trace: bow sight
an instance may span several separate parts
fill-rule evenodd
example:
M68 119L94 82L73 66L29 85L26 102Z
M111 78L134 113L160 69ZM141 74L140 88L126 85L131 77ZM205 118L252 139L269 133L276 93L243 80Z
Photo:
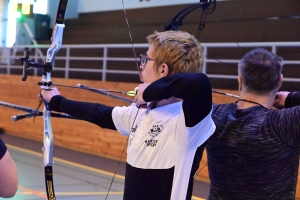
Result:
M47 62L43 63L36 63L31 61L29 57L29 50L30 49L26 48L24 50L24 57L18 59L21 61L21 62L23 66L23 70L22 81L26 81L28 74L28 69L31 68L38 68L43 69L43 75L48 74L46 73L51 73L52 69L52 64ZM40 85L44 85L46 83L39 82L38 84ZM49 82L45 85L50 86L51 84L50 82ZM50 85L48 84L50 83Z
M194 4L187 7L183 9L175 15L171 21L166 25L165 26L165 30L171 30L178 31L179 26L183 25L182 24L182 20L190 13L195 10L199 8L202 8L202 11L199 26L199 30L200 30L204 29L206 18L207 15L213 13L216 7L216 0L200 0L200 3Z

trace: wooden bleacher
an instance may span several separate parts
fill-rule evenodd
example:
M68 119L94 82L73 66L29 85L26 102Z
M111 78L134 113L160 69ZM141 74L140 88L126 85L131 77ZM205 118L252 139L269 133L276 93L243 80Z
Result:
M250 0L240 0L236 1L217 1L217 6L215 11L211 14L207 16L205 27L201 32L199 39L201 43L218 42L275 42L300 41L300 19L298 16L300 12L300 8L299 1L295 0ZM63 44L127 44L131 43L123 10L111 11L87 13L80 14L78 19L71 19L65 20L66 27L64 33ZM126 9L131 32L134 43L146 43L146 36L150 34L155 30L160 31L164 31L164 26L181 10L192 4L179 5L132 9ZM215 59L240 59L244 53L250 50L249 48L237 49L236 48L220 49L210 49L208 58ZM183 21L179 29L190 33L197 36L201 9L197 9L189 14ZM208 73L215 74L225 74L236 75L237 72L236 65L225 65L221 63L209 63L207 67ZM235 80L210 78L212 86L216 88L229 89L236 90L237 84ZM281 49L276 52L285 59L295 60L299 60L299 48L287 48ZM124 69L135 70L135 62L123 62L120 67L120 62L109 61L108 64L108 69ZM138 82L137 76L131 75L126 75L122 76L110 74L106 79L110 81L133 82ZM102 55L102 51L74 49L71 53L71 56L97 56ZM98 68L102 67L102 63L89 61L84 62L72 61L70 67L75 68L87 66L94 66ZM293 78L298 77L299 71L294 65L286 65L283 70L284 75ZM110 51L110 56L127 57L134 57L131 49L123 50L118 48L114 51ZM100 80L100 76L89 73L72 73L69 77L74 78ZM292 83L284 83L283 90L297 90L300 85L297 81ZM65 61L59 60L54 64L58 67L64 67ZM144 53L147 49L137 49L137 55ZM50 44L49 40L45 41L38 41L39 43ZM62 49L57 55L65 55ZM59 72L52 75L59 77Z

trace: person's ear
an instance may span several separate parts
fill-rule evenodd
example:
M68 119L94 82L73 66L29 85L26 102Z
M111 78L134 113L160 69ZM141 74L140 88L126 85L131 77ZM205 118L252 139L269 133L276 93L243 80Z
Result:
M241 91L242 89L242 78L239 74L238 76L238 90Z
M159 71L158 71L161 77L167 76L169 73L169 68L167 64L164 63L159 67Z

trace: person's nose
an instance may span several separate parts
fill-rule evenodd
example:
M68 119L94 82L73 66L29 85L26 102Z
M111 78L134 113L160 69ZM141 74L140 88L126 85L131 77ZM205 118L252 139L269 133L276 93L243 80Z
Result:
M144 67L146 66L140 65L139 69L140 67L140 71L142 71L146 68Z

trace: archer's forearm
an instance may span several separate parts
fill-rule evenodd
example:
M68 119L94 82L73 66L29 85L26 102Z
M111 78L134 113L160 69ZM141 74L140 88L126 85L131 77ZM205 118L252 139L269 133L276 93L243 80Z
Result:
M112 119L112 113L113 107L111 107L96 103L83 102L75 101L67 99L62 96L58 95L54 96L53 96L50 102L50 109L54 111L61 112L69 114L78 119L84 120L95 124L103 128L107 128L109 129L116 130L115 126Z

